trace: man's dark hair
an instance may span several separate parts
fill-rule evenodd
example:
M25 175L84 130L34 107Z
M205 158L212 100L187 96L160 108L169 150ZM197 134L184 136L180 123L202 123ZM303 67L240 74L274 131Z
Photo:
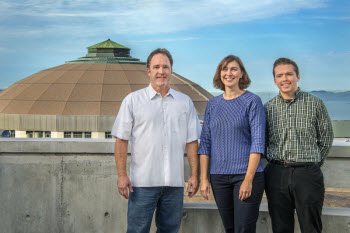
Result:
M297 76L299 76L299 69L296 63L292 60L288 58L279 58L274 62L273 69L273 75L275 78L275 68L279 65L292 65L294 66L294 70Z
M169 61L170 61L171 67L172 69L173 64L173 60L172 56L168 50L164 48L159 48L151 52L147 59L147 66L148 70L150 67L150 63L154 55L158 54L162 54L168 57Z

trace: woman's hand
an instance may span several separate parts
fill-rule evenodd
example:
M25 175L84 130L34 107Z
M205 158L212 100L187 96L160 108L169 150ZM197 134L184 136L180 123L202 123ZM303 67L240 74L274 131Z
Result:
M242 183L240 187L239 195L239 199L242 201L243 201L250 197L252 192L252 184L254 177L256 171L260 161L261 155L260 153L251 153L249 159L249 161L246 176L245 174L245 178Z
M203 180L202 179L200 183L200 187L201 195L207 200L208 200L210 195L210 184L208 180L209 179L204 179Z
M242 183L240 187L239 195L239 199L242 201L243 201L250 197L251 196L252 188L252 181L247 180L245 179Z

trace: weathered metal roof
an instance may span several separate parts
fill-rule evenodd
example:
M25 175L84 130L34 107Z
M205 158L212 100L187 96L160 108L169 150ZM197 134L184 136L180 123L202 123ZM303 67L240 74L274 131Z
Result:
M96 44L89 47L88 48L88 49L95 48L114 48L125 49L129 49L130 51L130 48L128 48L109 39L107 39L107 40Z
M0 93L0 129L72 131L108 131L112 127L113 121L119 110L122 101L129 93L148 86L150 82L147 72L146 63L128 55L129 50L120 50L113 48L112 52L108 51L109 48L102 48L103 52L97 48L92 48L93 52L89 52L87 56L65 64L41 71L17 82ZM204 114L207 102L212 95L197 84L174 72L171 76L171 87L189 96L192 100L199 116Z
M122 101L129 93L148 86L150 82L146 70L146 65L138 64L66 64L41 71L17 82L0 93L0 113L13 114L30 114L53 115L83 115L106 116L116 115ZM199 115L204 115L206 104L211 95L197 84L175 73L171 76L171 87L176 90L188 95L193 101Z
M142 62L138 59L130 56L130 49L126 47L108 39L108 40L102 42L89 47L88 48L88 52L85 57L81 57L76 60L70 61L65 62L68 63L112 63L110 64L116 63L120 63L127 64L125 63L136 64L145 64L145 62Z

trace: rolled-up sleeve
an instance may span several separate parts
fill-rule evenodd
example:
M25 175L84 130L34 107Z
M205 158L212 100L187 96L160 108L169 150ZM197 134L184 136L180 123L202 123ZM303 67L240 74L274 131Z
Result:
M259 153L264 154L265 152L265 141L266 131L265 133L266 127L266 115L265 110L261 101L259 97L255 96L257 97L252 101L251 106L249 112L249 121L251 132L251 146L250 153Z
M126 140L130 140L131 136L133 122L132 105L132 94L129 94L123 101L120 108L112 129L111 134L112 135L121 139Z
M209 125L210 123L210 116L211 102L209 99L209 103L208 101L205 112L203 125L200 140L200 144L198 152L198 154L201 154L211 156L211 134Z

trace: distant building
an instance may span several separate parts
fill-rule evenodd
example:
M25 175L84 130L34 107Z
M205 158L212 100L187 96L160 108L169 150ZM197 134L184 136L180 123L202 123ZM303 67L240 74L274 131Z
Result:
M43 137L60 138L111 138L110 131L122 101L127 94L136 90L146 87L149 83L149 78L146 71L146 63L130 56L130 49L108 39L108 40L89 47L87 55L76 60L67 62L62 65L41 71L17 82L0 93L0 130L9 130L11 137L21 138L32 137L39 138ZM203 116L208 99L213 96L197 84L173 72L172 77L172 88L188 95L194 103L198 115Z

